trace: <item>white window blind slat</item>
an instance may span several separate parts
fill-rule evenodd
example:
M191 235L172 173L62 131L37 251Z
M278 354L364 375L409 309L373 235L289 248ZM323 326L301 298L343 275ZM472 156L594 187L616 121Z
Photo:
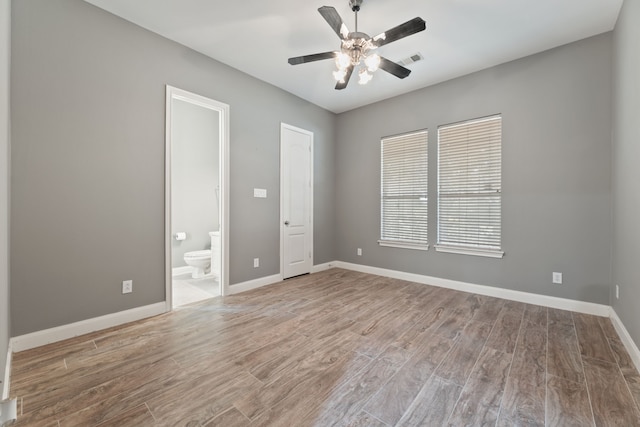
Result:
M500 115L438 127L438 246L477 250L501 251L501 149L502 119Z
M428 219L427 198L428 131L420 131L398 136L383 138L381 142L381 243L389 243L401 245L405 244L409 247L425 248L428 244L427 235L427 223Z

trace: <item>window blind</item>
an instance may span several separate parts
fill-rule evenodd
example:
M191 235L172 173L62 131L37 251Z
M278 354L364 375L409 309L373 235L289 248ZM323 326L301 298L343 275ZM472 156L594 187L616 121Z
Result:
M428 159L428 133L427 130L381 139L381 237L380 244L426 249L428 244L427 235L428 221L427 200L427 189L428 179L427 175Z
M501 127L502 121L501 116L493 116L440 127L438 131L438 240L437 249L449 247L485 251L501 251Z

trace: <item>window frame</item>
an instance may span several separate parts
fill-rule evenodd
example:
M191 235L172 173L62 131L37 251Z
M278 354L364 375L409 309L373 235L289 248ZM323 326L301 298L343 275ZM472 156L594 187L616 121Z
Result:
M428 156L429 150L428 129L422 129L395 135L382 137L380 141L380 222L379 234L380 238L378 241L379 246L398 248L420 250L426 251L429 247L428 234L429 221L428 220ZM419 168L418 172L422 172L421 177L425 180L422 184L424 191L419 193L390 196L385 191L385 144L402 138L413 138L420 139L424 134L424 141L417 141L424 143L423 150L418 150L418 154L425 156L423 166ZM424 240L420 241L418 238L412 241L409 235L406 239L391 239L385 232L385 212L385 200L417 200L415 199L406 199L407 196L411 196L416 197L419 202L424 202L424 223L417 229L412 229L411 233L424 236Z
M438 166L437 201L438 205L437 222L437 242L433 247L439 252L443 252L497 258L501 258L505 255L502 246L502 226L503 222L502 215L502 188L503 184L502 175L502 114L494 114L494 115L467 120L450 124L444 125L438 127L438 139L437 143L438 149ZM495 120L499 120L499 151L497 157L499 163L498 174L499 181L497 190L491 192L465 193L459 193L458 200L468 200L495 197L495 193L499 195L498 205L499 209L498 217L499 223L499 237L498 235L499 246L495 246L476 244L471 243L467 240L458 242L448 241L442 241L441 228L443 217L441 210L443 204L442 199L447 198L455 199L456 195L451 195L443 197L441 193L442 185L442 171L441 167L442 149L442 144L441 131L448 129L466 126L471 126L477 123L482 123ZM485 149L490 143L488 140L486 145L477 149ZM464 169L469 170L469 164ZM492 161L497 161L493 157Z

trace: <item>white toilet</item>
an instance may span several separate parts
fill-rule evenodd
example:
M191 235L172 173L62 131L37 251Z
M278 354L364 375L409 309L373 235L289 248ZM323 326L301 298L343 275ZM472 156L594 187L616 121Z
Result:
M207 273L207 271L210 267L211 263L211 250L201 250L197 251L186 252L184 255L184 259L187 265L192 266L192 278L196 279L204 277Z
M220 249L220 234L218 230L214 232L209 232L212 250L203 250L187 252L184 255L184 259L187 265L192 266L192 278L196 279L201 278L211 272L216 279L219 279L220 269L220 261L219 257Z

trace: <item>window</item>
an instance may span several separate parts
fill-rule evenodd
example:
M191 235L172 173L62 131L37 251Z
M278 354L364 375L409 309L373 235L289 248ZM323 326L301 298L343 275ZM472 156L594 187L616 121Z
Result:
M419 249L424 250L428 249L427 232L427 191L428 143L428 134L426 130L381 139L381 238L378 244L385 246Z
M436 251L450 252L501 258L504 254L501 248L501 116L493 116L439 127L438 132L438 241Z

